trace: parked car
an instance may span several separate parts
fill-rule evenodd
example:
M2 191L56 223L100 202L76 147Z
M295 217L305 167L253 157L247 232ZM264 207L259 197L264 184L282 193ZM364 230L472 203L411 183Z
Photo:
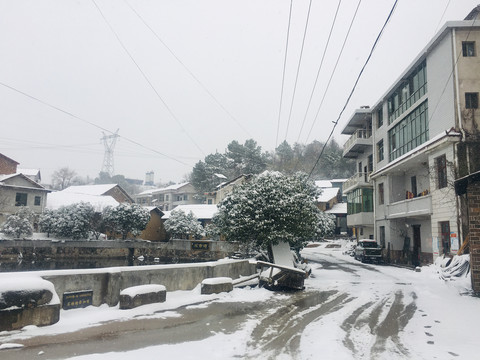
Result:
M355 249L355 253L354 258L363 262L368 262L366 261L375 262L380 262L382 259L382 248L378 245L376 241L372 239L360 239Z

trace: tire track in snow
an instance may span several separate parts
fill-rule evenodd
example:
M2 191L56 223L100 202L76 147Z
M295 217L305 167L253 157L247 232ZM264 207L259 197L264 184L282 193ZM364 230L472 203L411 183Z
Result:
M288 354L292 359L296 358L299 351L301 336L306 327L313 322L325 315L339 310L345 304L353 299L348 294L335 291L322 292L298 293L295 300L289 305L282 308L278 311L263 318L253 331L250 339L252 339L248 345L249 349L248 353L251 354L247 359L257 359L260 355L262 359L277 359L278 356Z

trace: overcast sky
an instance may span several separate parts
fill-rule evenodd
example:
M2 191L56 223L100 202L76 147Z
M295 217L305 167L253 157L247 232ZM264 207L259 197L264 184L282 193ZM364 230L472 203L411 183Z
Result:
M264 150L272 151L282 141L308 143L314 140L325 141L346 100L376 38L395 0L362 0L355 16L358 0L342 0L308 113L307 108L338 4L337 0L313 0L306 35L293 105L292 101L310 0L295 0L293 4L282 106L279 113L290 4L287 0L0 0L0 152L16 160L21 168L40 168L44 182L48 183L52 172L66 165L82 176L96 177L101 170L104 156L103 133L120 131L114 152L115 173L143 180L146 171L154 170L156 181L181 181L197 162L215 151L224 152L228 143L254 138ZM373 105L399 76L446 21L463 19L477 4L478 0L400 0L335 132L335 139L342 144L347 139L340 133L355 109L363 105ZM340 58L341 48L353 18L351 30ZM332 78L333 69L338 58L338 64Z

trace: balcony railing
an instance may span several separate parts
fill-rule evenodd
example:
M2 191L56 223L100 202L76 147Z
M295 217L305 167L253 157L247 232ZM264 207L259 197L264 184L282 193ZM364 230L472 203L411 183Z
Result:
M345 156L352 150L355 152L358 148L363 147L372 146L372 140L371 138L372 134L371 130L361 129L352 134L351 136L344 145L344 149L343 154Z
M362 173L357 173L351 177L343 183L342 188L343 193L345 193L351 190L361 186L365 186L372 185L369 178L370 172L364 173L366 172L360 172Z
M427 195L405 200L385 205L385 214L388 219L392 219L406 217L412 217L432 214L432 200L431 195Z

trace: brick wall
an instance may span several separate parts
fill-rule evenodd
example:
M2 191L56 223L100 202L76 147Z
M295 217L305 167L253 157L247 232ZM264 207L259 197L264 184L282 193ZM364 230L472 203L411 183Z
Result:
M0 174L8 175L9 174L15 174L17 170L17 167L18 163L11 159L1 154L0 155Z
M470 252L472 287L475 292L480 293L480 182L477 181L469 183L467 193L469 217L469 230Z

